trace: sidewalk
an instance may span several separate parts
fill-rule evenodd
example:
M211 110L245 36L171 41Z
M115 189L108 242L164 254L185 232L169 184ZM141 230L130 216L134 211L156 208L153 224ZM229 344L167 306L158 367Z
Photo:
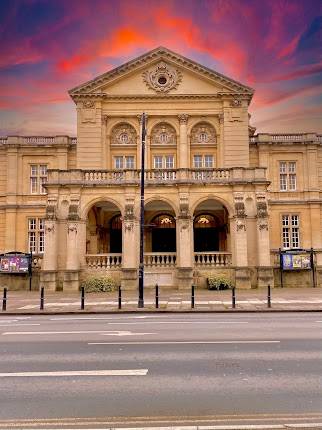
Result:
M232 310L232 291L212 291L201 289L195 289L195 304L193 310L191 306L191 290L173 290L159 288L159 310L155 306L155 289L146 289L144 297L145 305L143 309L137 308L138 296L137 291L122 291L122 309L118 310L118 291L107 293L88 293L85 297L85 309L81 310L80 293L65 293L61 292L45 293L44 310L40 311L40 293L35 291L8 291L7 296L6 311L2 311L2 290L0 298L0 314L4 315L9 314L72 313L95 313L147 311L188 312L186 311L199 312L215 311L220 312L292 311L322 311L322 288L277 288L271 290L271 309L267 305L267 289L241 290L236 290L236 307Z

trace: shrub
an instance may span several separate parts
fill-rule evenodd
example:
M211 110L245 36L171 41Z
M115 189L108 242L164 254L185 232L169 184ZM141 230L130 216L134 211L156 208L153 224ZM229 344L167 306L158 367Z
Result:
M207 285L209 290L221 290L228 289L233 287L232 281L224 276L208 275L207 280Z
M107 276L91 276L81 282L81 287L84 287L86 293L94 292L106 292L113 291L116 289L117 285L116 281L112 278Z

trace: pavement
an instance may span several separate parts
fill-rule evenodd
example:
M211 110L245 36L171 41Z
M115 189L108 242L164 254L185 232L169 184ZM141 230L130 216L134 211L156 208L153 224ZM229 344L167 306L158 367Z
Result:
M194 307L192 310L191 295L191 290L178 290L159 287L159 308L156 307L155 289L146 289L144 296L144 309L138 309L138 293L134 291L122 291L121 309L119 310L118 291L103 293L89 293L85 295L85 303L84 310L81 310L81 300L80 293L54 292L45 292L44 303L44 309L40 311L40 295L38 291L7 291L6 311L1 310L2 292L0 292L0 313L13 314L64 313L93 313L154 311L163 312L185 312L189 311L196 312L259 312L266 311L270 312L277 311L322 311L322 288L277 288L271 289L271 308L268 307L267 289L235 290L235 308L232 306L232 290L218 291L211 291L204 289L195 289Z
M221 314L213 313L159 314L146 312L138 314L82 315L58 315L0 316L0 429L100 429L123 428L171 430L251 429L322 428L322 361L322 317L313 312Z

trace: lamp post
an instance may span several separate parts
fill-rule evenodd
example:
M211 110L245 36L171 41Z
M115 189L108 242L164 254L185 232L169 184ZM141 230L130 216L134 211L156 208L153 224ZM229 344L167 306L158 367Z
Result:
M139 292L138 307L143 309L144 305L144 192L145 154L145 149L146 127L146 116L143 112L141 119L142 126L141 143L141 169L140 192L140 251L139 274Z

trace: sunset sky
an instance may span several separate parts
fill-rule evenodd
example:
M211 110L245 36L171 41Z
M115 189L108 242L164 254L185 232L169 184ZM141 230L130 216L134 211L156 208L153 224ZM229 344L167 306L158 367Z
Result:
M17 134L30 135L50 135L61 134L76 135L76 116L74 104L67 94L68 90L145 52L161 45L214 69L255 89L255 95L251 104L252 124L257 127L257 132L285 132L314 131L322 133L322 0L120 0L0 0L0 136Z

